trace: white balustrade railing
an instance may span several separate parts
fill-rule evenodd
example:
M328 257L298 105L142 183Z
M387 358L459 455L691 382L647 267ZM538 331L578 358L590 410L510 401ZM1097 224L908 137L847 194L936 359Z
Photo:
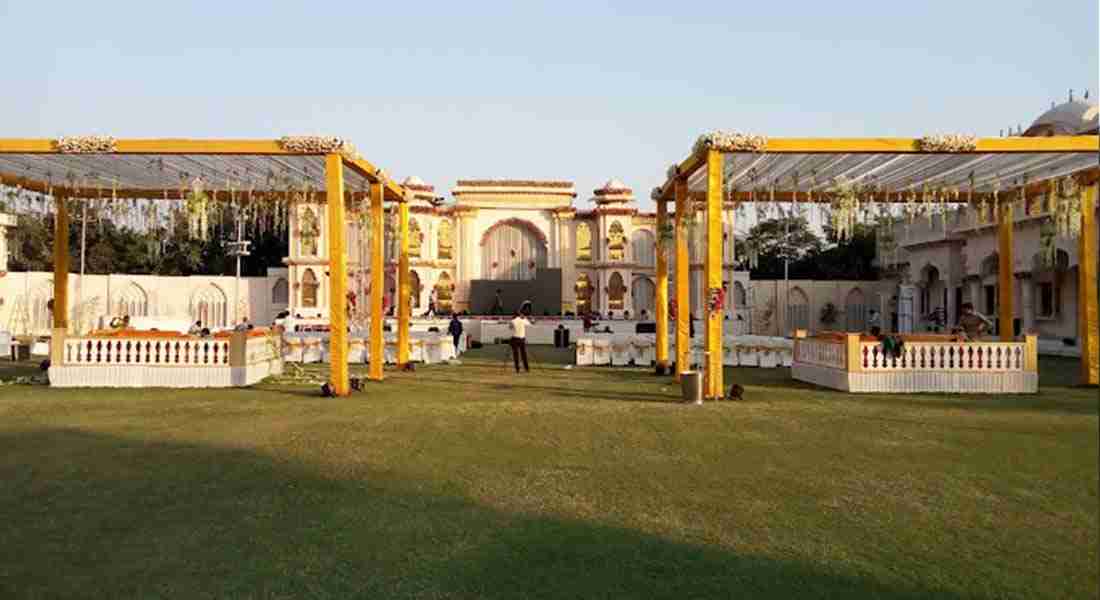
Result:
M282 354L281 339L277 336L251 337L247 340L245 351L245 364L252 365L270 361L280 359Z
M131 338L91 338L76 337L64 339L64 365L128 365L213 367L230 365L230 343L228 339Z
M797 339L796 362L818 366L833 368L842 370L846 368L846 346L844 341L840 340L835 341L807 338Z
M993 372L1025 371L1027 345L1022 342L913 342L904 344L899 355L884 351L882 344L877 342L861 342L860 353L863 371L874 372L933 370L942 371Z

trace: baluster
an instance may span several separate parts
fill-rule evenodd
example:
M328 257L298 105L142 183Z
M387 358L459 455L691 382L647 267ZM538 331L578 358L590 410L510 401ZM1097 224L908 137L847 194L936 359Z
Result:
M998 369L1001 369L1005 366L1002 364L1003 352L1003 346L999 345L996 348L996 363Z

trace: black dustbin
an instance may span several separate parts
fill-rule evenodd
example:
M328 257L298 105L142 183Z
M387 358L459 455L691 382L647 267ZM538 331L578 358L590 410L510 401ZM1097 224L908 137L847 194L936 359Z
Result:
M566 328L561 329L562 335L562 347L567 349L570 345L570 330Z
M563 347L563 330L559 328L554 330L554 345L557 349Z

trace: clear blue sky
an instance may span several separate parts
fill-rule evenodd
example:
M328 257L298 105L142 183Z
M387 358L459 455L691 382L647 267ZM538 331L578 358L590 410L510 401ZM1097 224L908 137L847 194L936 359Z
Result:
M4 58L0 137L108 134L120 137L278 137L284 135L331 134L350 138L364 155L398 177L416 173L446 193L460 177L572 178L585 201L589 191L613 175L633 186L644 203L670 163L684 157L697 134L717 127L776 136L915 136L939 132L997 135L1000 129L1029 122L1056 99L1098 87L1098 17L1097 0L708 2L369 2L0 2L0 49Z

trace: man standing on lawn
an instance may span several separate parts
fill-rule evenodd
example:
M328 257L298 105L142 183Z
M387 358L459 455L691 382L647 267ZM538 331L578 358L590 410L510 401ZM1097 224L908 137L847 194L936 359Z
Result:
M463 331L463 326L461 322L458 318L457 314L452 314L452 318L448 327L448 333L452 334L456 356L459 354L460 340Z
M526 328L532 324L518 310L509 324L512 330L511 345L516 373L519 373L520 359L521 355L525 372L529 372L529 368L526 347Z

